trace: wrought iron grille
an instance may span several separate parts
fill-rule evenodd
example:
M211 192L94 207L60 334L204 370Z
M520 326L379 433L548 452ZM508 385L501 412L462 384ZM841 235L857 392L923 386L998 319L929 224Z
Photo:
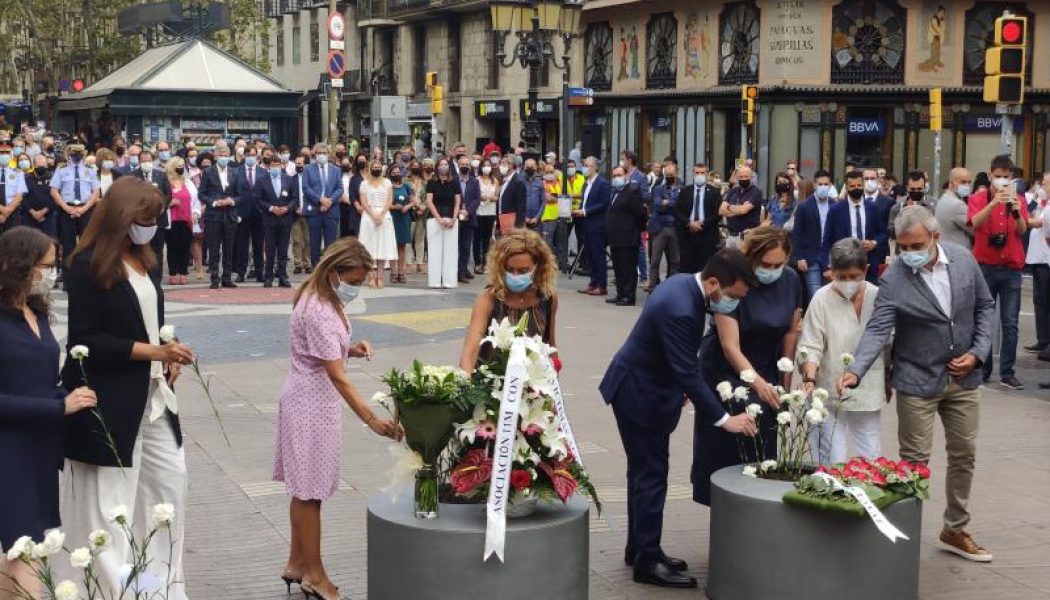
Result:
M675 87L677 67L676 54L678 25L673 13L660 13L652 16L647 25L647 87L651 89Z
M906 11L897 2L881 0L846 0L833 8L833 21L831 82L849 84L881 84L904 83Z
M720 15L719 22L719 83L725 85L732 85L750 83L757 83L759 66L759 35L760 31L759 10L752 0L727 4Z
M612 28L608 22L590 23L585 32L585 78L586 86L595 90L606 91L611 90L613 69L612 56Z

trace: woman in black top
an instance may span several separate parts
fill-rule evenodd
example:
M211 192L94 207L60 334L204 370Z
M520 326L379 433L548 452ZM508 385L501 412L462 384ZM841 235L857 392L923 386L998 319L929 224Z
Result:
M51 174L48 169L46 156L38 155L34 159L34 169L25 176L28 193L21 206L24 214L21 224L37 229L53 239L57 239L57 227L55 206L51 197L51 189L50 184Z
M15 487L0 496L0 545L6 553L22 535L41 543L45 531L60 526L58 472L62 464L63 417L96 404L95 393L84 386L67 393L59 384L59 346L49 326L50 308L47 295L55 276L56 248L49 237L32 228L16 226L0 237L0 337L0 456L0 480ZM39 582L26 564L0 556L0 590L10 587L9 575L35 597L42 597Z
M427 230L428 284L430 288L455 288L457 284L458 254L458 221L456 216L459 212L461 203L461 193L459 183L452 177L449 158L443 157L437 161L435 176L428 181L426 188L426 205L428 213Z

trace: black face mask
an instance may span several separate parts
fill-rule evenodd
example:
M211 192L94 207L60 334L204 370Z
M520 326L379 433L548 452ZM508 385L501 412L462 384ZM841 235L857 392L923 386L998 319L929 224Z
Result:
M751 180L749 179L741 179L737 181L740 188L745 189L749 188L751 184Z
M525 168L524 171L527 176L530 177L534 176L536 172L536 168Z
M115 154L119 157L123 156L125 152L125 148L121 146L118 146L115 150Z
M174 170L175 173L179 175L183 175L185 170L183 167L176 167Z
M908 194L909 199L915 202L922 202L926 194L922 191L909 191Z
M464 176L470 175L469 174L471 169L467 166L461 166L459 169L459 173Z
M785 194L791 192L793 186L789 183L782 183L777 184L775 189L777 193L781 194Z
M341 164L340 167L343 173L344 172L350 172L352 167L348 164Z
M47 167L36 167L34 170L35 175L39 178L44 178L47 174L48 170Z
M296 172L298 173L302 173L304 169L305 168L301 165L296 165Z
M669 175L664 177L667 184L672 184L675 182L676 178L675 176Z
M859 188L855 188L848 191L847 193L850 198L854 200L859 199L863 197L864 193L863 189Z
M382 173L381 169L372 169L371 168L370 173L373 177L379 177Z
M358 162L356 163L358 170L363 170L367 168L367 162Z
M400 184L402 181L402 177L399 175L395 176L391 176L391 182L396 185Z
M418 177L422 175L422 169L416 168L411 170L412 175Z
M346 153L341 151L337 152L336 153L336 157L339 159L341 159L345 157L346 155Z

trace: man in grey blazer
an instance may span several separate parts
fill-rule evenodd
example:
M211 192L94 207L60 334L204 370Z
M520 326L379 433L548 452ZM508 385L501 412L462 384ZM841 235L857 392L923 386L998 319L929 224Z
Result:
M883 275L871 318L855 352L855 361L839 381L839 391L856 386L882 351L885 343L893 333L892 386L897 390L900 452L902 460L927 464L931 453L935 416L940 415L945 431L948 466L945 484L947 503L939 547L970 560L988 563L993 556L977 544L964 529L971 518L967 509L974 471L982 374L979 368L991 351L991 327L995 306L983 276L969 249L941 241L938 220L923 206L914 206L903 209L894 224L901 256Z

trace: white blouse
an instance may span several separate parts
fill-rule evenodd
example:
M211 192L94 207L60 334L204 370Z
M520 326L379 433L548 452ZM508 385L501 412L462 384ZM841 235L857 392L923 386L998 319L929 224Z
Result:
M496 193L497 187L496 183L486 184L483 179L479 178L480 188L482 200L477 211L477 216L495 216L497 207L497 198ZM486 198L491 198L491 201L486 201Z
M796 359L800 372L805 361L818 363L816 386L825 389L831 397L837 399L836 384L846 369L841 359L843 353L855 354L858 343L872 315L878 287L868 282L864 282L864 296L859 320L851 299L847 300L830 284L823 286L813 297L805 316L799 341ZM848 411L873 411L881 409L885 404L885 375L884 356L879 356L856 389L848 390L841 409Z
M153 282L147 274L141 274L125 261L124 266L128 276L128 281L137 297L150 344L156 345L160 343L159 337L160 329L157 292ZM164 377L163 366L159 361L152 361L150 367L150 383L148 399L150 407L149 419L151 423L163 415L166 408L174 414L178 413L177 401L174 393L168 385Z

